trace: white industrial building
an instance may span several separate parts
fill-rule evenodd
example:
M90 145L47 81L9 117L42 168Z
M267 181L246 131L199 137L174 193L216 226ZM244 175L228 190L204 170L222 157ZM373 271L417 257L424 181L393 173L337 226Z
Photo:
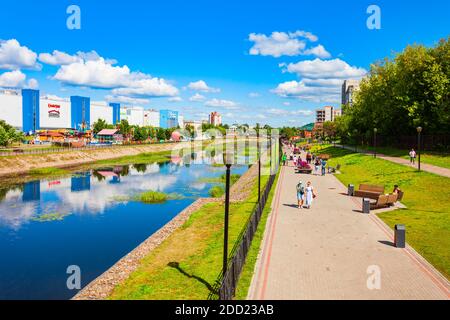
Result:
M25 90L21 92L17 90L4 90L0 92L0 120L4 120L11 125L26 132L32 132L37 130L54 129L80 129L81 122L86 129L88 129L101 118L111 125L119 122L123 119L127 120L130 125L144 126L161 127L162 114L167 114L168 110L161 111L153 110L146 110L142 107L132 106L122 106L117 103L96 102L84 97L72 97L68 99L57 98L50 96L40 96L38 90ZM175 122L172 125L184 127L183 117L176 112ZM24 118L24 114L28 115Z

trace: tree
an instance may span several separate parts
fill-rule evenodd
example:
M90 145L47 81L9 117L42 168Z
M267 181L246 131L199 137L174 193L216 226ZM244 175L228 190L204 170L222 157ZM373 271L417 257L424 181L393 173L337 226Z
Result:
M166 138L165 129L162 128L158 128L157 131L156 137L158 141L165 140Z
M337 131L339 135L343 135L343 128L345 128L347 136L355 130L367 141L376 127L380 134L394 138L400 135L415 135L417 126L423 126L427 134L450 134L450 38L440 41L437 46L430 48L420 45L409 46L391 59L387 58L372 65L369 75L361 82L360 90L356 93L353 106L346 109L345 115L342 120L338 121Z
M131 132L131 126L130 126L128 121L124 119L123 119L118 125L120 133L125 137L129 137L129 136Z
M0 146L6 147L7 146L15 142L19 142L23 140L24 140L25 136L22 132L18 131L13 127L2 120L0 120Z
M323 123L323 135L325 139L331 142L331 141L335 140L337 133L337 122L327 121Z
M106 121L102 119L99 119L94 123L93 128L94 134L96 134L105 129L113 128L113 126L112 125L108 125Z
M133 132L133 140L138 141L144 141L148 139L149 135L148 129L144 127L135 126Z

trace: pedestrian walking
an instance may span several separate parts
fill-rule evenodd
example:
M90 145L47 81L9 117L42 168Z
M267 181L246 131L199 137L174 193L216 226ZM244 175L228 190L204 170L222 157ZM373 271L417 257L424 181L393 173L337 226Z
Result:
M311 161L312 157L310 152L308 152L306 156L306 160L308 164L311 164Z
M302 181L300 181L297 185L296 190L297 188L297 195L298 207L300 210L303 206L304 202L305 189L304 185Z
M286 164L287 157L286 153L283 153L282 160L283 166L287 165Z
M317 160L316 158L314 163L315 169L315 175L318 175L319 173L319 169L321 165L320 161L317 157Z
M327 175L326 174L326 167L327 163L325 159L322 159L321 163L322 175L323 176Z
M305 192L306 208L309 209L311 208L313 201L314 198L316 198L316 194L312 185L310 181L307 183L307 187L305 188Z
M415 164L415 160L417 155L415 150L413 149L409 152L410 162L413 166Z

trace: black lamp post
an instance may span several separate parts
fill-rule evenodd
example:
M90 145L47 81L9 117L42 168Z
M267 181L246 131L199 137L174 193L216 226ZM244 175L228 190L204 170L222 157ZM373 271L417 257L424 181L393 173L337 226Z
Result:
M229 215L230 193L230 178L231 168L234 158L232 153L228 152L224 154L224 161L226 168L226 184L225 203L225 207L224 230L224 241L223 264L223 274L224 277L227 270L228 258L228 239L229 219Z
M257 134L257 148L258 166L258 203L260 203L261 193L261 159L260 140L260 134L258 129ZM259 129L259 124L257 126Z
M358 132L356 128L354 131L355 146L355 154L357 151L357 142L358 144L357 140L357 136Z
M378 129L376 128L374 128L374 158L378 157L377 156L377 149L376 151L377 145L377 135Z
M417 127L418 137L418 169L419 173L421 170L421 134L423 130L423 128L421 127Z

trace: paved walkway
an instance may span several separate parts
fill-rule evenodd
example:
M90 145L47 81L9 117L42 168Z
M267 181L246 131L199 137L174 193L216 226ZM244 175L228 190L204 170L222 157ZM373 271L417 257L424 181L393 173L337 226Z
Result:
M268 220L262 250L259 256L248 298L260 300L269 299L279 300L290 299L296 300L315 299L449 299L449 282L419 255L412 248L398 249L392 246L393 236L391 230L373 214L367 215L361 213L360 199L345 196L346 189L333 175L321 176L295 175L293 167L283 167L272 206L273 210ZM296 185L300 179L312 182L318 195L311 210L296 208ZM369 290L367 283L371 272L380 270L380 289Z
M428 164L421 162L421 170L438 175L450 178L450 169ZM385 160L399 164L402 164L410 167L412 166L409 160L404 158L389 156L382 154L378 154L377 152L377 157ZM369 155L373 155L373 152L359 151L359 153L361 153ZM345 149L353 151L355 150L354 147L344 146L343 146ZM416 160L416 162L416 168L418 165ZM337 146L342 148L342 145Z

